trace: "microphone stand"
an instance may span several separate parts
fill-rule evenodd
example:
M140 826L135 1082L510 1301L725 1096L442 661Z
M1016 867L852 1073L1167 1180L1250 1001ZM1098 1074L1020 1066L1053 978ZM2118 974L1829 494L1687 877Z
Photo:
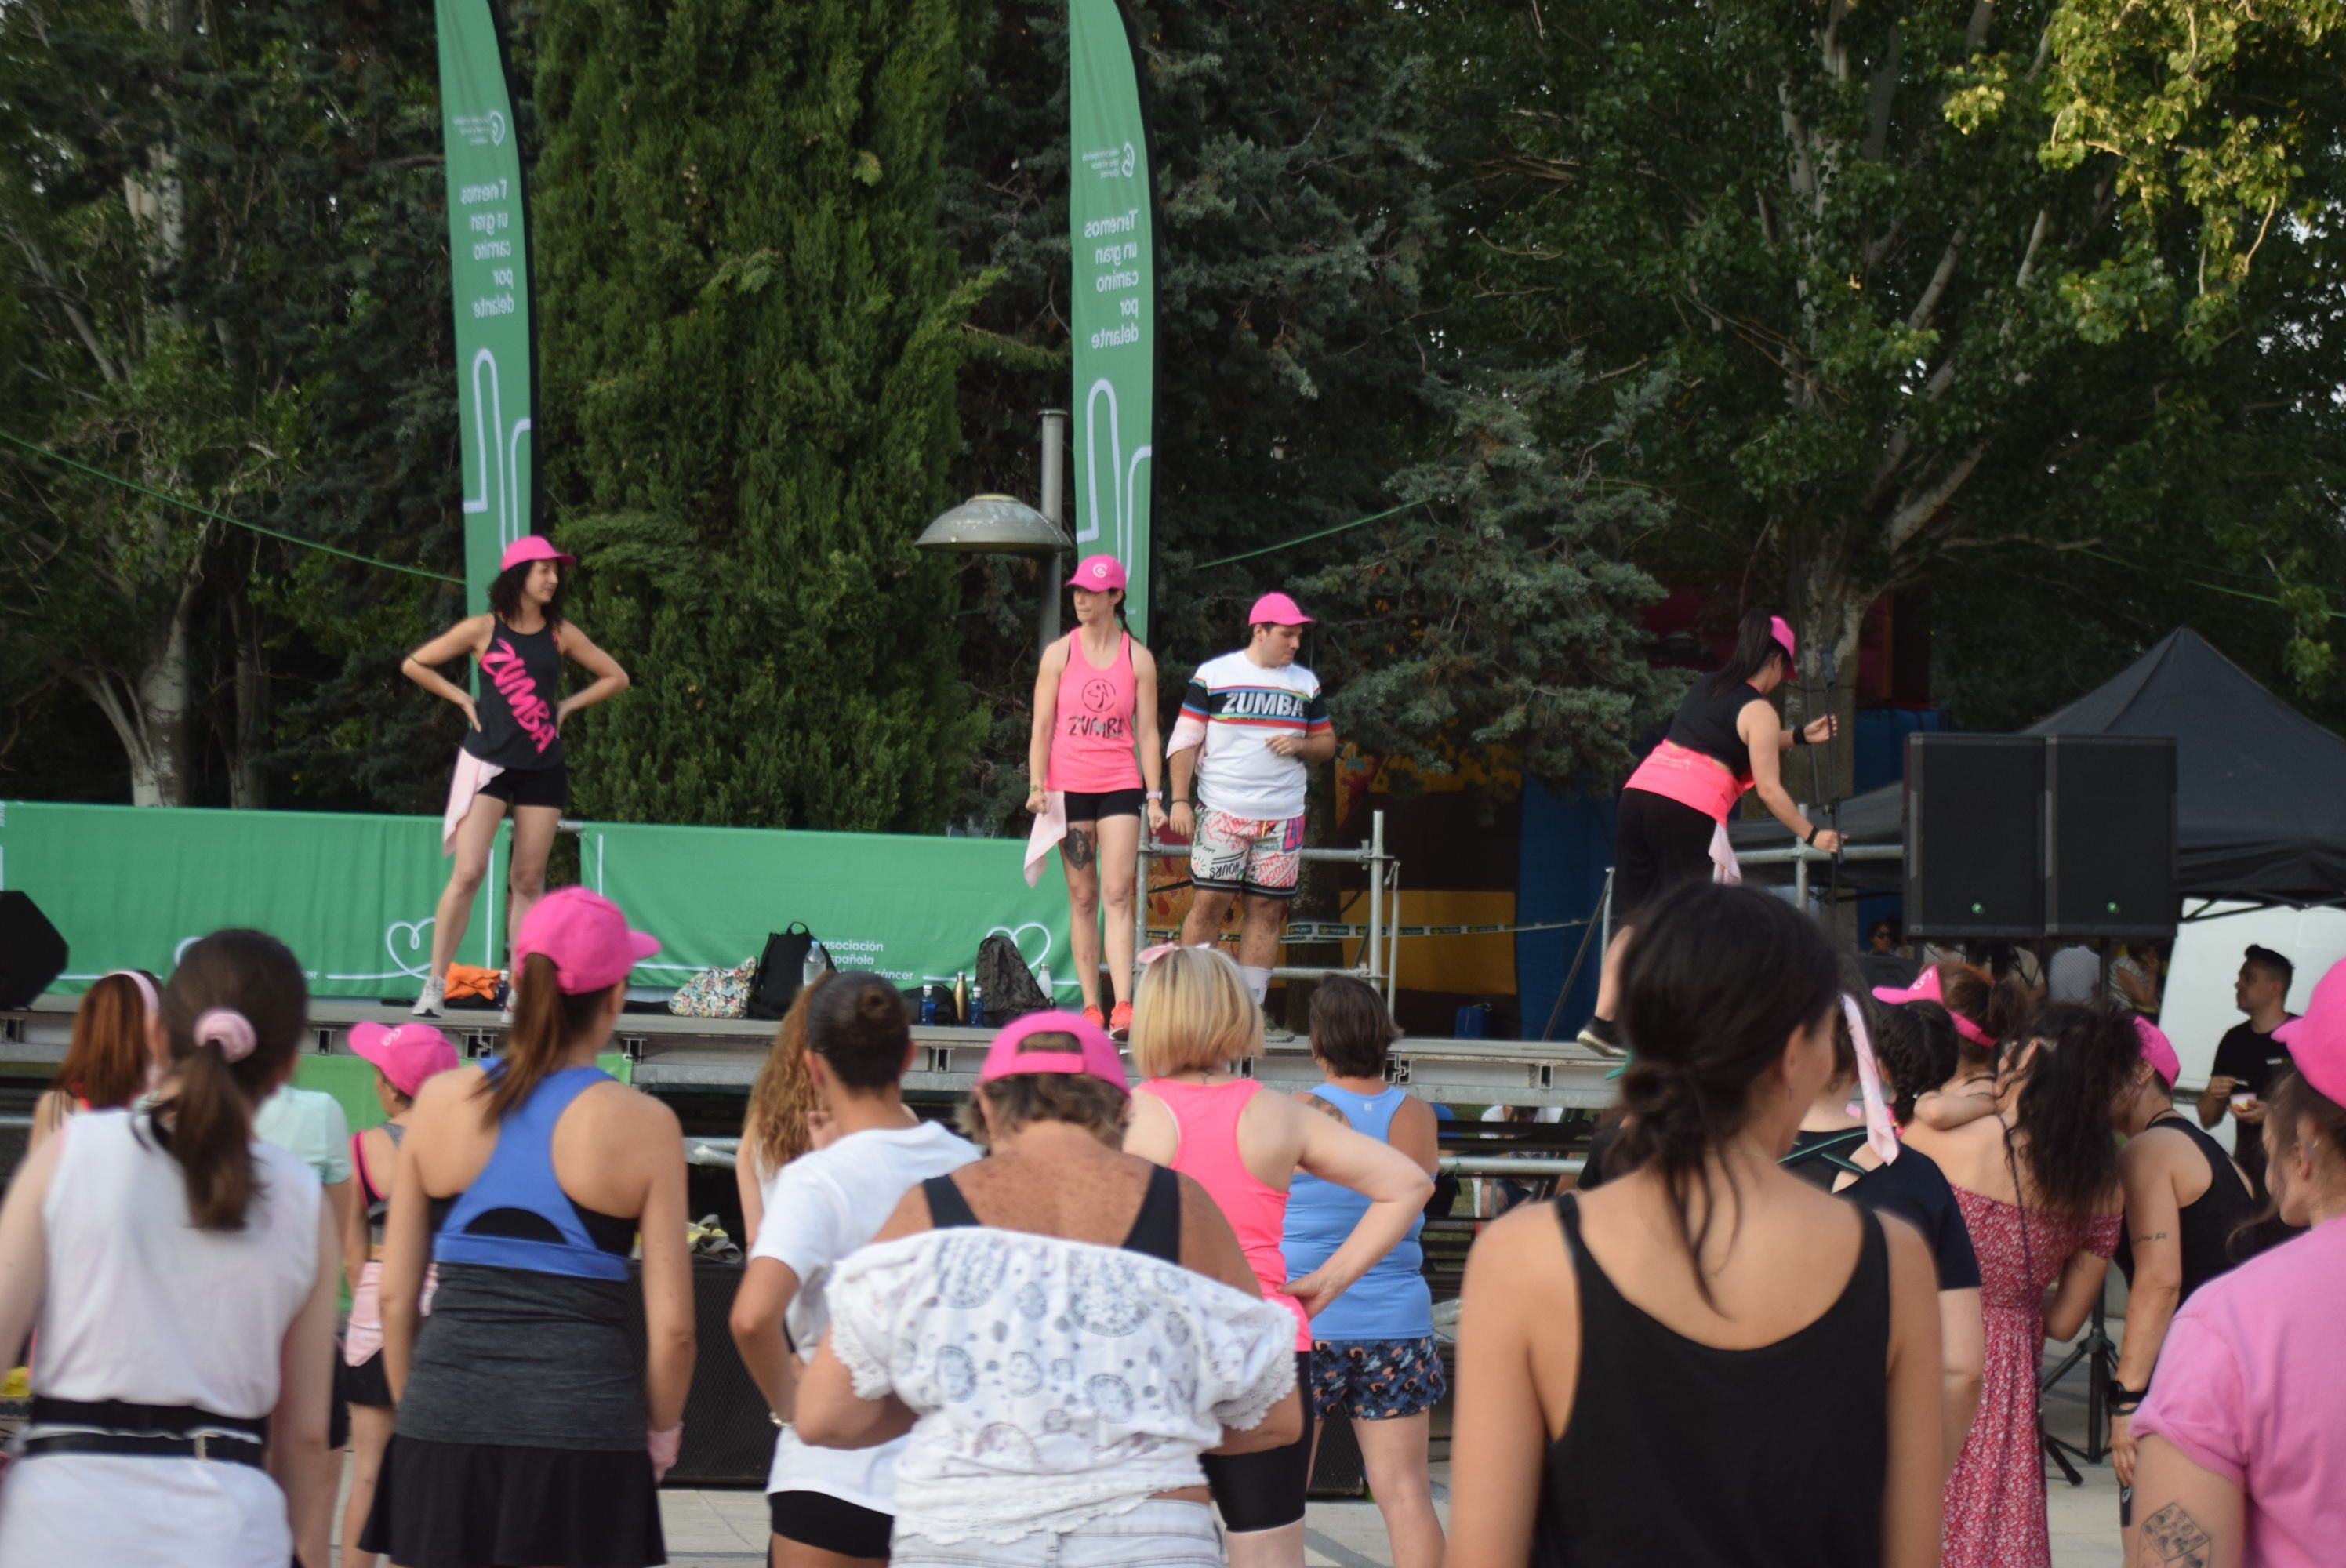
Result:
M1837 681L1837 661L1832 648L1829 645L1821 650L1829 726L1826 747L1838 748L1841 739L1839 734L1834 693ZM1828 825L1837 839L1828 875L1829 906L1838 914L1838 879L1842 859L1838 814L1841 799L1837 789L1827 802ZM1838 750L1829 752L1828 769L1838 782Z

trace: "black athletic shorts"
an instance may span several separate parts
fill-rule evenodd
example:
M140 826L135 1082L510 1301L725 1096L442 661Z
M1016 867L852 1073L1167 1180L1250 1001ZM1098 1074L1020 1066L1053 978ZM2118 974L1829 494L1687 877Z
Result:
M1307 1349L1297 1353L1297 1388L1302 1402L1302 1429L1297 1441L1279 1448L1231 1456L1203 1454L1200 1458L1211 1497L1228 1531L1242 1532L1280 1528L1304 1519L1315 1420L1311 1382L1312 1353Z
M1070 823L1096 822L1107 818L1121 816L1137 818L1141 816L1145 792L1140 787L1110 791L1092 793L1068 791L1064 798L1066 820Z
M818 1492L797 1491L769 1494L771 1533L798 1543L848 1557L884 1559L889 1556L893 1517Z
M566 763L558 763L549 768L525 769L508 768L482 786L479 793L505 801L509 807L546 807L562 810L566 805Z

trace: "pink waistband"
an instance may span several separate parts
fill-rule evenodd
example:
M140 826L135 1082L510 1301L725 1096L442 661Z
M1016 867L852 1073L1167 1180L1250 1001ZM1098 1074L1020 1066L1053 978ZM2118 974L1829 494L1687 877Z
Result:
M1724 822L1749 781L1738 779L1718 759L1665 739L1648 755L1630 777L1626 787L1658 794L1703 812L1717 821Z

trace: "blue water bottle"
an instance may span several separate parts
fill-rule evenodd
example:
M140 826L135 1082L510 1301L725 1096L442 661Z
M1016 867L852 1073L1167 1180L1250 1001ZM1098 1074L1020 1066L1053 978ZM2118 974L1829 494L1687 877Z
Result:
M968 1026L972 1028L984 1028L985 1023L983 988L974 983L970 988L968 1003Z
M938 1004L934 987L925 982L922 984L919 1014L919 1022L924 1026L933 1026L937 1023Z

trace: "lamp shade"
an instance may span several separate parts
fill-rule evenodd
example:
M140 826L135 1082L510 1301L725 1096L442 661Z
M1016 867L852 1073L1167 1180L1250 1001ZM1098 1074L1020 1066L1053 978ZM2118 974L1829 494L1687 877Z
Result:
M919 548L981 553L1045 555L1073 550L1074 543L1061 528L1031 506L1006 495L978 495L951 509L930 523L915 543Z

